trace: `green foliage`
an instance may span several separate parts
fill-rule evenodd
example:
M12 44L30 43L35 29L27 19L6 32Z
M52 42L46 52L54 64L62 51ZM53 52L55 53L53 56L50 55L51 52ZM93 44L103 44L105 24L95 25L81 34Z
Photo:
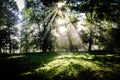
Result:
M5 1L0 1L0 46L1 44L0 48L0 54L2 51L1 50L4 50L5 47L7 50L9 44L9 50L11 54L11 37L9 36L17 34L16 33L16 32L13 27L17 22L18 18L17 15L14 14L17 13L17 6L14 1L15 0L9 1L11 0L3 0Z
M120 41L114 37L112 37L114 36L110 34L109 31L112 32L114 28L111 27L113 27L112 25L110 26L109 24L113 24L113 22L119 25L119 17L120 9L119 11L120 7L119 9L120 5L119 7L120 1L118 0L108 0L110 1L104 0L84 0L82 1L81 2L81 3L78 8L81 8L77 11L81 11L86 13L87 20L88 20L90 24L93 24L90 27L89 32L91 28L91 31L92 35L91 35L93 42L91 45L94 44L100 45L102 44L105 48L106 46L106 45L110 47L110 46L112 47L114 45L119 46L119 44L115 45L117 44L115 43ZM108 21L102 24L100 23L103 21ZM108 24L106 25L106 23L110 23ZM94 29L97 31L92 30ZM119 28L119 27L120 26L116 27ZM91 34L89 33L88 33L89 35ZM95 27L92 26L94 25ZM91 43L90 41L89 44ZM87 38L87 35L86 36Z
M98 79L107 80L119 80L120 78L120 72L119 74L120 68L119 70L120 64L120 56L117 54L111 54L104 52L90 52L92 53L86 52L61 52L57 53L36 53L16 55L5 57L0 56L0 64L1 78L7 79L6 78L12 79L23 80L27 80L31 79L33 80L37 79L44 80L62 80L60 79L65 80L67 79L72 80L74 79L79 80L85 80L83 79L90 80L94 80ZM4 77L5 76L7 77Z
M86 24L88 24L84 26L88 28L86 31L81 31L80 35L82 38L84 43L87 44L87 48L88 46L91 51L92 45L94 45L101 46L105 48L116 50L117 49L119 50L120 45L118 37L119 37L120 19L120 1L118 0L71 0L34 0L28 0L25 2L25 6L26 6L22 12L20 13L24 15L24 21L28 23L26 24L25 22L25 27L21 33L21 42L20 44L22 48L20 49L22 50L28 52L26 51L33 50L37 50L45 52L47 51L51 51L55 45L53 41L53 36L51 35L51 31L53 30L56 25L55 20L55 18L59 17L64 18L66 15L67 14L70 19L71 24L75 25L76 26L76 24L79 20L78 21L77 16L81 13L85 13L87 18ZM11 34L12 35L16 36L17 31L11 26L13 26L17 23L18 17L18 9L16 4L14 0L3 0L5 1L0 1L0 46L0 53L3 48L8 48L8 46L10 51L11 49L9 48L17 46L18 43L17 41L12 41L12 39L10 39ZM57 6L58 1L59 2L64 2L66 3L64 7L63 8L59 10ZM113 28L113 23L117 24L116 29ZM38 27L31 27L32 25L30 24L36 24L34 25ZM34 28L35 28L38 30L35 34L34 32L35 32ZM65 22L65 27L67 26ZM19 47L16 47L16 48L17 49ZM74 28L77 29L76 27ZM71 33L72 34L75 32ZM27 24L27 28L26 26ZM13 42L13 46L12 44Z
M113 50L118 51L120 50L120 38L119 40L120 35L119 37L120 30L115 28L112 28L109 32L109 43L108 41L109 45L107 47L110 51L112 50L115 51Z

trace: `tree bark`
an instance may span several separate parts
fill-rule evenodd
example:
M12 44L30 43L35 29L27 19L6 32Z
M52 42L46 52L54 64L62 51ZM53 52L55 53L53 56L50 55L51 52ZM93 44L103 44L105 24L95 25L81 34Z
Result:
M92 40L93 36L92 38L93 34L93 33L91 29L90 28L90 32L89 43L88 51L91 51L92 44L93 42L93 38Z
M89 44L88 51L91 51L91 49L93 41L93 33L92 29L93 17L93 10L94 4L93 6L92 4L91 9L90 16L91 14L90 22L91 26L90 24L91 29L90 27L90 31Z
M10 34L11 36L10 26L9 28L9 35L8 33L9 37L8 35L9 39L9 52L11 55L11 39Z
M2 53L2 48L0 46L0 53Z

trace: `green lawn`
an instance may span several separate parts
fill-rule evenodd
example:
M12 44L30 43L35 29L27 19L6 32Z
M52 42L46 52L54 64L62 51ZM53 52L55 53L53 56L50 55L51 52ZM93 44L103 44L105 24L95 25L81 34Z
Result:
M57 53L44 53L26 54L10 56L3 57L2 55L0 58L0 80L39 80L120 80L120 55L116 54L104 54L103 52L99 53L95 52L91 53L85 52L61 52Z

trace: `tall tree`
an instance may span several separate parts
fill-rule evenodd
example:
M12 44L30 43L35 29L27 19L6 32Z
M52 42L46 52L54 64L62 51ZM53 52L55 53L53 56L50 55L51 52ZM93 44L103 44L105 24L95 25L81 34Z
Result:
M28 21L33 24L35 24L39 27L37 28L38 30L37 38L39 39L37 39L38 41L37 45L39 46L39 50L43 52L46 52L48 50L52 50L50 49L51 47L51 41L50 32L51 28L50 30L51 22L50 24L53 14L51 14L52 11L52 13L56 12L52 10L54 10L51 4L53 3L48 4L50 5L46 5L45 6L44 1L38 0L39 1L30 0L29 2L28 0L26 7L25 11L24 11L26 16L27 16ZM47 2L49 2L48 0Z
M105 20L111 23L113 23L113 22L118 24L119 26L120 16L119 18L120 10L120 1L118 0L108 0L110 1L106 0L79 0L80 2L81 3L77 6L76 6L72 8L78 11L86 13L87 18L89 22L93 25L97 27L99 27L100 30L101 26L102 26L104 25L100 25L98 26L97 24L102 22L100 21L105 21ZM93 38L94 38L92 27L88 30L90 30L89 45L88 49L89 51L91 50L91 46L93 42ZM108 33L109 37L111 35L112 37L112 35ZM109 27L111 26L107 25L105 26ZM111 28L112 32L113 31L112 29L114 28ZM109 39L106 40L109 41ZM118 42L117 39L116 41ZM109 42L108 45L110 44ZM107 31L107 28L106 29Z
M17 7L15 2L13 1L7 0L3 0L5 1L0 1L0 11L1 9L0 18L0 26L7 26L5 28L7 29L7 33L6 38L7 36L8 40L7 42L9 43L9 53L11 53L11 39L10 35L11 37L11 32L12 26L16 23L17 19L18 18L16 14L17 12ZM2 35L4 35L3 33Z

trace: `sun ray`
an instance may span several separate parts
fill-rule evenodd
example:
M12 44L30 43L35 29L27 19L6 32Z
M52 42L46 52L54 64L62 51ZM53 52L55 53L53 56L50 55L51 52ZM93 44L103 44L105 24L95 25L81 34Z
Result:
M42 23L46 22L56 11L56 9L54 10L44 19Z
M22 11L22 10L25 6L25 1L23 0L16 0L16 3L18 7L20 12Z
M59 47L59 48L69 49L67 48L72 49L69 47L74 46L71 48L74 48L74 50L79 50L82 46L82 40L79 34L74 25L71 21L69 17L71 15L68 15L64 14L62 10L60 9L55 8L43 21L41 24L43 25L43 24L47 22L48 23L47 25L47 29L43 37L43 41L45 39L48 34L50 30L53 25L54 21L56 22L54 25L55 29L55 33L54 31L55 34L52 35L55 35L56 34L57 39L55 40L57 40L57 44ZM60 49L62 50L64 49Z
M58 2L57 5L58 9L60 9L64 6L66 2Z
M50 24L52 27L53 21L54 21L56 16L58 12L58 9L54 14L51 20Z
M43 40L45 39L50 29L55 18L58 12L56 9L54 13L51 13L54 14L51 20L48 25L47 30L44 35ZM52 16L53 15L51 15L51 16ZM49 16L49 18L50 18L50 17Z
M75 27L72 23L69 18L70 17L64 14L63 13L61 10L61 15L65 17L64 18L60 17L60 16L59 14L59 18L56 19L57 23L56 30L57 32L55 33L60 35L57 37L58 43L59 48L60 46L64 48L67 47L71 48L69 47L72 46L74 47L71 47L75 49L73 50L78 50L79 48L79 51L82 46L82 40L78 32ZM61 30L64 29L65 29L66 27L66 30ZM65 43L70 42L67 44Z

